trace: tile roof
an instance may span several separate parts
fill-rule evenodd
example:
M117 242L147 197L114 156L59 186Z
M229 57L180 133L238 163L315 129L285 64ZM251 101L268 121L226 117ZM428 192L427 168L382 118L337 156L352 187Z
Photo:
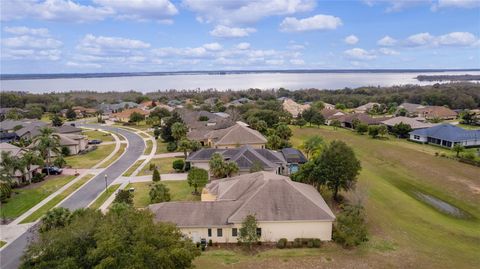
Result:
M425 122L421 122L413 118L405 117L395 117L387 120L382 121L383 124L393 127L395 125L400 123L409 124L412 129L416 129L427 128L435 126L436 125L431 123Z
M206 136L215 140L214 146L231 145L236 145L259 144L263 144L267 142L267 139L259 132L241 124L236 124L226 129L216 130L211 132Z
M480 130L466 130L462 128L449 124L442 124L428 128L415 130L409 133L412 135L417 135L440 139L449 141L453 142L457 142L469 140L480 140Z
M208 202L170 202L149 205L149 209L155 214L155 221L172 222L181 227L197 227L220 226L232 223L241 223L248 214L255 214L258 221L332 221L336 218L333 213L316 189L310 185L291 181L290 178L266 172L258 172L239 176L213 181L206 186L206 190L215 195L217 200Z

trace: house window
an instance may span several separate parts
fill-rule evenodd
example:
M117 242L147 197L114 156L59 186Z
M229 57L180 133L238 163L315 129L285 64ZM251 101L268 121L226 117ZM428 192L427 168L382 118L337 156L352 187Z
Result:
M257 236L261 237L262 233L262 229L261 228L257 228L256 231Z
M222 237L223 236L223 232L222 229L217 229L217 237Z
M237 231L238 233L237 228L232 228L232 236L235 237L237 236Z
M420 138L420 136L418 135L414 135L414 139L417 140L421 139Z
M211 228L208 228L208 237L211 237L212 236L212 232Z

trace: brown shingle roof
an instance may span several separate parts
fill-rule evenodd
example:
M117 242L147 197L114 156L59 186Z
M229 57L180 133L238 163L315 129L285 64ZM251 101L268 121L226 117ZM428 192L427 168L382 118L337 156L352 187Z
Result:
M217 130L210 132L207 136L217 141L213 144L216 146L229 145L233 145L262 144L267 142L267 140L261 133L246 126L240 124L236 124L226 129Z

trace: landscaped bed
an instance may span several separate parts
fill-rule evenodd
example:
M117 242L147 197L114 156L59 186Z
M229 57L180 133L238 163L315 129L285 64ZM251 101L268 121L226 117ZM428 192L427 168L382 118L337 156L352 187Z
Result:
M62 192L46 203L30 215L21 221L20 223L28 223L33 222L37 220L41 217L49 210L55 206L84 184L94 176L95 175L89 174L84 176L70 186Z
M42 182L31 184L22 188L18 188L13 190L12 197L8 199L6 203L1 203L1 217L8 219L13 219L19 216L51 194L72 180L76 176L68 175L60 175L58 176L50 176Z
M89 152L85 154L81 154L72 156L69 156L65 158L67 165L73 168L91 168L100 162L112 153L115 147L115 144L111 144L107 145L99 145L96 149Z
M149 170L150 164L150 163L154 163L157 167L160 173L160 174L171 173L175 173L174 169L172 167L173 160L182 159L184 158L169 157L171 158L160 158L152 159L139 173L139 175L151 175L153 172Z
M171 201L200 201L200 196L192 194L193 188L189 186L186 180L181 181L161 181L161 183L166 185L169 189L171 197ZM134 187L134 206L138 208L143 208L150 204L150 199L149 194L151 182L141 182L137 183L132 183L127 186L127 189Z

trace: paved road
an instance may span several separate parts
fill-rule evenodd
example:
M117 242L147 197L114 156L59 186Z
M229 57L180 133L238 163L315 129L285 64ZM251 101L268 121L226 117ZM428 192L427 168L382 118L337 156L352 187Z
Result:
M73 195L63 202L60 206L68 208L72 210L85 207L99 195L105 188L105 174L108 174L107 183L108 185L114 181L114 179L122 175L124 171L126 171L128 167L135 163L138 158L143 154L144 148L144 143L142 138L130 131L120 128L87 124L82 126L106 130L119 133L127 139L129 143L128 149L124 155L110 166L103 172L99 174L87 184L80 189ZM35 236L37 227L34 226L15 240L0 252L0 267L3 269L15 269L19 267L20 263L20 259L29 241Z

